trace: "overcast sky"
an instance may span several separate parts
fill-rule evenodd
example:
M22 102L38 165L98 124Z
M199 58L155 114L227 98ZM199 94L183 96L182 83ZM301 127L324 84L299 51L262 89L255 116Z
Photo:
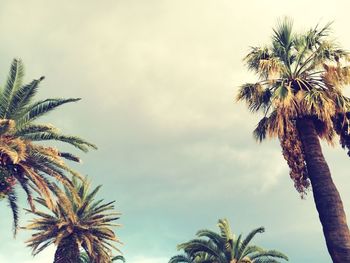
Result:
M169 0L34 1L19 1L11 0L0 3L0 81L4 83L12 57L22 58L26 67L26 81L46 75L39 97L82 97L82 102L67 106L46 118L68 134L77 134L97 144L100 150L82 155L84 162L78 169L92 179L95 185L104 184L99 197L117 201L117 209L124 214L120 220L124 227L115 230L125 244L121 248L128 263L164 263L177 252L176 245L192 238L197 230L204 228L216 229L217 219L225 217L229 219L234 232L246 234L257 226L265 226L266 232L254 240L257 245L282 251L290 257L290 262L311 262L326 263L331 261L327 253L320 225L311 194L306 200L301 200L294 189L277 141L268 141L259 145L253 139L251 135L259 116L252 116L243 105L236 104L233 99L239 85L256 78L245 70L242 59L250 47L267 43L278 18L286 15L294 18L296 30L305 30L315 25L333 21L334 35L344 48L350 49L349 14L350 3L346 1L295 1ZM4 201L0 205L0 263L52 263L54 246L33 258L24 243L29 234L21 232L15 240L11 234L11 214ZM325 154L344 202L345 208L350 214L350 196L349 161L343 149L324 146ZM25 217L23 212L21 225L25 225ZM21 206L27 206L22 197Z

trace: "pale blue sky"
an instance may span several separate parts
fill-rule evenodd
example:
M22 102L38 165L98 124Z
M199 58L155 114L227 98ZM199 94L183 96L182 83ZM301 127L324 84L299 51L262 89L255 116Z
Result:
M243 105L235 104L233 98L239 84L255 78L243 67L242 60L250 46L267 43L277 18L286 15L293 17L296 29L303 29L334 20L334 35L345 48L350 48L348 23L350 3L346 1L280 1L182 0L36 1L12 1L1 1L0 10L0 81L4 82L12 57L20 57L24 61L28 80L46 75L39 97L83 97L79 104L69 105L48 118L66 133L77 134L96 143L100 150L82 156L84 163L77 169L90 176L94 183L104 185L100 196L108 200L117 200L118 210L124 214L120 221L124 226L116 231L125 244L122 248L128 263L163 263L176 253L176 245L193 237L197 230L203 228L216 229L217 218L226 217L231 221L233 232L245 233L258 226L265 226L267 232L254 240L259 245L280 250L290 256L290 262L330 262L325 246L321 229L311 196L302 201L294 189L277 142L271 141L257 145L250 134L258 119L250 115ZM51 263L54 247L33 259L23 242L29 234L20 233L16 239L11 238L10 210L1 201L0 208L0 263ZM340 148L331 148L325 145L325 153L344 202L345 208L350 213L350 180L348 176L350 161ZM26 224L23 216L21 223Z

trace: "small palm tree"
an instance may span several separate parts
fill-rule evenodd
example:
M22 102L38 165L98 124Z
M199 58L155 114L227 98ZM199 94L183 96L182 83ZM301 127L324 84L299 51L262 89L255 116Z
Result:
M201 230L197 232L198 238L182 244L178 245L178 249L183 249L187 255L183 256L174 256L168 263L192 262L199 263L274 263L278 263L277 259L282 259L288 261L288 257L282 253L275 250L264 250L263 248L253 245L249 245L256 234L265 232L263 226L252 231L244 238L240 234L237 239L232 232L229 223L227 219L219 219L218 226L220 229L220 234L210 230Z
M114 201L106 203L101 200L95 200L95 197L101 186L99 186L89 192L90 184L85 178L80 184L76 179L73 179L73 185L77 195L72 194L71 189L65 186L63 191L53 184L50 186L58 201L51 208L43 198L36 198L35 200L50 212L46 212L26 210L36 217L24 229L36 231L26 243L32 248L34 256L39 253L51 244L55 244L57 248L54 259L54 263L79 263L80 249L84 249L90 260L97 263L109 263L111 260L112 249L119 250L113 243L119 241L111 228L119 225L114 223L119 217L120 213L114 212Z
M306 194L311 185L315 203L324 232L328 250L334 262L350 262L350 234L341 198L337 189L332 179L329 167L323 155L319 139L323 139L332 145L337 135L343 148L350 149L350 98L343 95L343 88L350 83L349 53L340 48L335 42L329 39L330 29L330 23L322 28L316 26L305 33L299 34L293 32L292 21L286 18L273 30L273 36L270 45L262 47L253 47L245 58L248 68L258 75L259 81L242 85L236 99L246 101L250 110L255 113L262 110L263 116L254 132L256 139L261 141L268 137L277 137L281 145L283 155L290 168L290 175L296 188L302 195Z
M65 172L78 175L65 164L64 159L80 162L79 158L70 153L62 152L52 147L48 147L42 144L37 144L38 141L44 141L55 140L70 144L85 152L90 148L96 148L95 146L77 137L64 135L59 132L57 128L50 124L42 124L35 122L38 118L43 116L64 104L78 101L80 99L49 99L34 101L34 98L44 77L34 80L28 84L23 85L24 68L20 60L14 59L12 63L9 75L6 83L4 87L0 89L0 198L7 197L13 212L14 222L14 230L16 233L18 222L18 212L16 195L14 187L16 184L20 185L27 195L30 206L34 209L34 205L32 201L32 190L36 191L46 199L49 205L52 205L49 185L50 178L70 186L71 183Z

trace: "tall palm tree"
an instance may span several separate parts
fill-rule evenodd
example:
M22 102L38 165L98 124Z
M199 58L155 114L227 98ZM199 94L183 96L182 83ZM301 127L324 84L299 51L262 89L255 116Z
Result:
M50 186L58 201L51 208L44 199L40 198L34 199L49 212L34 211L27 210L35 216L28 226L24 227L24 229L36 231L26 243L32 248L34 256L53 243L57 246L54 263L79 263L80 249L85 250L90 260L97 263L111 263L112 249L119 250L113 243L120 243L112 229L112 227L120 225L114 223L119 217L120 213L114 212L114 201L106 203L101 200L95 200L95 197L101 186L99 186L90 191L90 184L86 179L80 183L73 177L73 185L77 195L72 194L71 189L65 186L63 191L52 183Z
M85 152L90 148L96 148L94 145L74 136L68 136L60 133L57 128L50 124L42 124L35 122L38 118L45 115L54 110L58 107L67 103L75 102L79 100L74 98L64 99L49 99L34 101L34 98L44 77L34 80L28 84L23 85L24 68L21 61L15 58L11 65L10 72L4 87L0 88L0 197L7 197L13 212L15 233L18 225L18 212L16 195L14 185L19 184L27 195L28 201L33 210L32 193L33 190L40 194L51 204L50 190L48 186L50 178L68 185L72 184L66 174L67 173L78 175L66 165L63 159L79 162L79 158L70 153L62 152L55 148L35 143L41 141L55 140L70 144Z
M323 155L319 140L322 139L332 144L337 134L340 138L341 147L350 149L350 98L343 96L343 89L350 81L350 70L346 63L349 59L349 53L338 47L336 43L329 39L330 23L321 28L317 26L302 34L293 33L292 27L293 23L290 19L286 18L275 27L270 45L262 47L253 47L245 58L248 69L256 73L260 80L255 83L248 83L241 86L237 99L246 101L250 110L254 112L262 111L264 116L257 125L254 134L257 140L261 141L268 137L277 137L281 144L283 155L290 168L290 176L294 182L296 189L304 196L311 184L315 203L323 229L328 250L334 262L350 262L350 235L341 198L331 177L331 173Z
M288 257L282 253L275 250L265 250L257 246L249 245L256 234L264 232L264 228L260 227L252 231L244 238L240 234L237 239L232 232L229 223L227 219L219 219L218 226L220 229L220 234L210 230L201 230L197 232L197 238L185 243L178 245L178 249L183 249L187 255L183 256L174 256L168 263L192 262L199 263L275 263L279 262L275 259L283 259L288 261ZM191 261L185 261L187 257Z

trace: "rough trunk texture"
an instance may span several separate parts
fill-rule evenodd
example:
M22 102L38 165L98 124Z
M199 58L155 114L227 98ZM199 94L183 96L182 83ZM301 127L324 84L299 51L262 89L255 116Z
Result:
M69 237L67 238L62 240L58 246L56 252L55 251L54 263L78 263L79 261L79 254L80 256L79 248L78 244L73 240L75 239L69 239Z
M308 173L311 182L314 199L322 226L328 250L334 263L341 263L350 262L350 235L347 223L346 216L340 196L332 179L331 176L330 170L324 158L318 137L312 120L305 118L297 121L297 126L304 150Z

